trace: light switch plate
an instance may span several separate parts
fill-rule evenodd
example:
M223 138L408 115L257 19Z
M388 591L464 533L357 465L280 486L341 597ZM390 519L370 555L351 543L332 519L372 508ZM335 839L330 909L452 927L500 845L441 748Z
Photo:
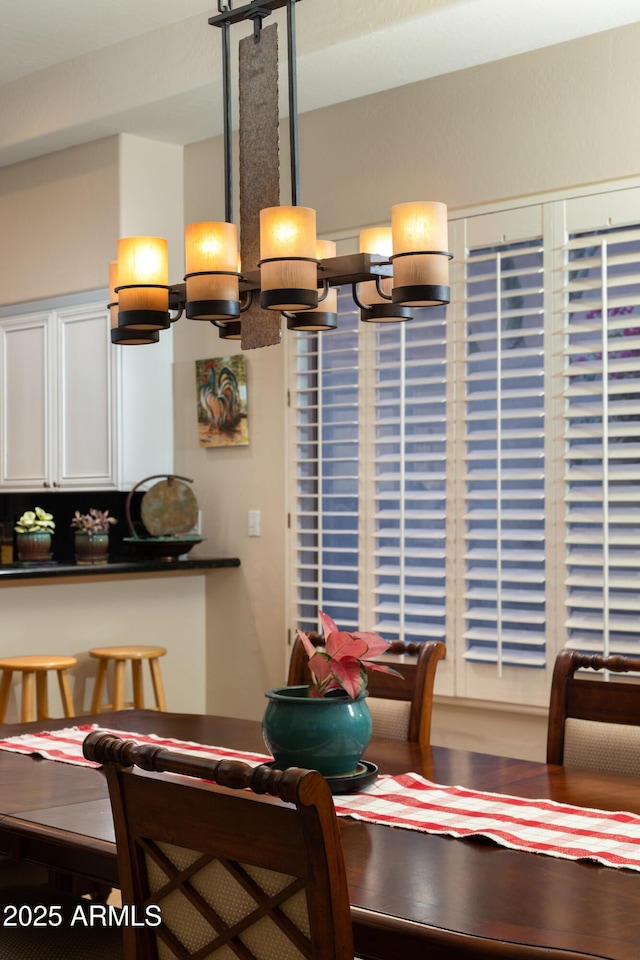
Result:
M261 534L260 526L261 520L261 514L260 510L250 510L248 514L248 535L251 537L259 537Z

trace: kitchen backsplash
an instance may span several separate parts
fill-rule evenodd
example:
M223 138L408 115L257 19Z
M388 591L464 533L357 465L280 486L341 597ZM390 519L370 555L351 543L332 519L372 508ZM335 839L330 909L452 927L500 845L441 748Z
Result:
M74 545L74 531L70 524L76 510L86 514L92 508L106 510L119 521L110 528L110 560L125 559L129 556L127 545L123 543L123 538L130 536L125 508L128 493L117 491L58 491L52 492L48 491L24 493L5 492L0 494L0 523L14 525L23 512L39 507L52 514L56 525L52 541L53 560L60 562L73 562L75 558ZM131 508L132 523L139 525L140 507L143 491L136 491L132 497Z

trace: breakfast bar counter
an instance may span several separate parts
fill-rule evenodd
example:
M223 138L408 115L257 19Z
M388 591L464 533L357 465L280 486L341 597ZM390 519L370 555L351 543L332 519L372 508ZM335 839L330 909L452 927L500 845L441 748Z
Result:
M174 575L188 573L203 573L209 570L241 566L239 558L227 557L194 557L186 556L172 560L148 560L116 559L105 564L83 565L70 562L54 562L42 564L28 563L16 563L0 566L0 586L26 581L50 581L60 578L68 580L90 577L91 579L154 574Z
M240 559L196 556L187 555L183 560L122 560L100 565L79 565L63 562L29 566L16 564L0 567L0 658L41 654L74 656L78 663L69 673L76 716L89 711L98 664L89 654L91 648L148 643L167 649L160 662L168 709L179 712L206 712L207 623L216 613L208 610L208 595L213 577L225 591L239 575ZM19 720L18 675L9 702L7 723ZM56 682L49 683L51 717L63 716ZM145 703L150 706L154 703L148 672L145 668ZM125 700L132 700L131 679L128 675Z

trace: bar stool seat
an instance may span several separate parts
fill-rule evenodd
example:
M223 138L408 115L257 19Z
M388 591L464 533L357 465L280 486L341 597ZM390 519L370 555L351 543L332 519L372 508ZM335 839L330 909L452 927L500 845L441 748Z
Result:
M126 707L144 708L144 686L142 666L144 660L148 660L157 711L167 711L159 659L167 653L164 647L140 644L136 645L116 646L90 649L89 655L99 661L91 708L91 713L98 713L108 710L120 710ZM133 685L133 702L124 702L126 662L131 662ZM107 674L110 662L114 664L113 703L105 703Z
M22 692L20 716L21 722L25 722L49 718L48 693L48 674L51 670L56 672L65 717L75 717L67 670L77 665L77 659L71 656L53 655L32 655L0 659L0 669L2 676L0 683L0 721L4 723L13 676L17 672L22 673Z

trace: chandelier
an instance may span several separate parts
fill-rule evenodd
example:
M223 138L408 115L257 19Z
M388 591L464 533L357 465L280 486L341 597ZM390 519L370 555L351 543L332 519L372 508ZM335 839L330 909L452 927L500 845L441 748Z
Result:
M243 350L280 342L283 317L289 329L299 331L331 330L337 327L337 287L350 286L361 320L375 322L410 321L413 307L446 304L450 298L446 204L435 201L405 202L391 207L391 226L361 231L359 253L336 257L336 243L316 238L316 210L300 205L295 30L295 0L256 0L236 7L233 0L218 0L218 14L209 18L208 23L221 29L222 53L225 221L188 224L185 230L185 275L181 284L169 283L167 240L157 237L128 237L118 240L117 259L109 265L111 342L130 345L158 342L160 333L181 317L215 324L222 338L240 340ZM291 205L280 205L279 187L277 23L263 29L263 21L281 7L286 7ZM247 20L253 23L253 34L239 41L239 105L240 232L234 221L230 26Z

